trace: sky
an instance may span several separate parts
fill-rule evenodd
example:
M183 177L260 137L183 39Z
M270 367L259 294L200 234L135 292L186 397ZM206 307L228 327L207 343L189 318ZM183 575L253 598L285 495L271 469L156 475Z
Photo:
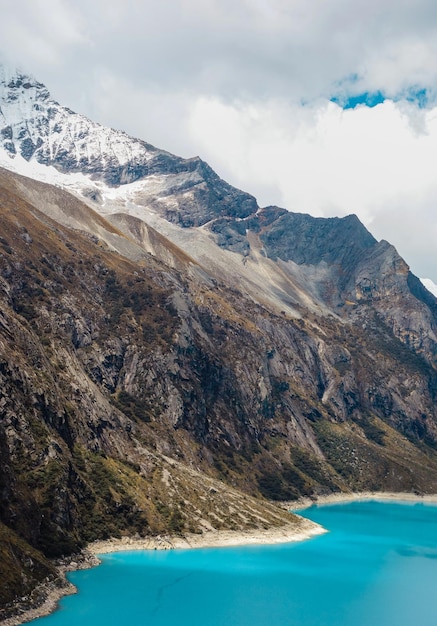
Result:
M27 71L44 83L58 101L76 111L183 157L201 156L227 181L255 196L261 206L273 204L298 212L327 217L356 213L377 239L386 239L395 246L417 275L437 281L437 1L425 0L0 0L0 59Z

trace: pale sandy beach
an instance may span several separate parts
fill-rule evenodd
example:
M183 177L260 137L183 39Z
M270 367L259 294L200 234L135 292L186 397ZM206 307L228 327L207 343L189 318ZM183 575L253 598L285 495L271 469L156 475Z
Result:
M259 529L246 532L226 530L214 531L208 531L201 534L191 534L183 536L160 536L143 539L130 538L114 539L94 542L88 546L88 550L97 555L99 554L130 550L183 549L236 546L256 544L263 545L301 541L326 532L322 527L307 520L303 520L299 525L293 524L265 530Z
M433 504L437 504L437 494L422 495L405 492L379 492L367 491L369 492L349 493L337 493L324 496L320 496L316 498L300 498L299 500L292 502L286 504L286 508L293 511L298 511L316 505L328 505L339 503L344 503L353 501L370 500L384 500L404 502L419 502Z
M71 560L59 568L60 574L65 579L65 573L76 569L96 566L100 563L96 555L131 550L162 550L251 545L264 545L302 541L327 532L323 527L301 517L299 522L276 528L247 531L233 531L229 530L209 531L199 534L188 534L184 536L161 535L156 537L144 538L125 537L94 542L87 547L80 563ZM386 500L404 502L417 502L437 504L437 495L419 495L408 493L380 492L368 492L354 493L329 494L316 498L302 498L297 501L283 504L288 509L296 511L316 505L338 504L352 501L369 500ZM50 584L41 590L46 596L46 600L41 606L27 610L18 615L1 621L2 626L16 626L49 614L55 610L60 599L65 595L76 593L76 589L72 584L65 581L65 586L60 587Z

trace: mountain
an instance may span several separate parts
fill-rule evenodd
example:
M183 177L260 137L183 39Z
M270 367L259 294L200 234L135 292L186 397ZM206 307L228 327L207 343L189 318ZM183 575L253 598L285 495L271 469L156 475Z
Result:
M227 214L242 218L249 215L257 205L253 197L237 190L220 179L205 162L198 158L182 159L142 141L134 139L122 132L106 128L74 113L53 100L45 86L34 79L14 70L10 71L3 67L0 71L0 95L1 99L0 132L4 151L10 158L53 167L61 173L69 175L78 174L81 179L104 183L104 191L147 179L147 185L141 185L141 190L147 203L161 208L166 217L176 220L184 226L199 226L218 215ZM99 185L90 184L89 195L99 198ZM171 195L172 202L165 200Z
M433 493L437 492L437 301L388 242L376 240L354 215L324 220L272 206L260 208L253 197L228 185L200 159L181 159L117 131L104 128L56 103L41 82L3 68L0 75L0 134L3 140L0 175L1 236L0 241L0 574L6 583L0 601L6 605L14 596L28 594L38 581L54 574L51 559L77 551L91 540L126 534L201 533L211 528L246 529L300 523L273 502L290 501L302 496L365 489Z

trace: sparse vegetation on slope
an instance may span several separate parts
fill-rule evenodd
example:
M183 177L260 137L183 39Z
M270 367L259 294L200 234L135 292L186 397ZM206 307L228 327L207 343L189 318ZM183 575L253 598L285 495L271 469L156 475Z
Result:
M0 182L1 237L0 244L0 521L4 530L4 555L12 554L19 540L33 556L35 572L26 579L31 587L51 568L46 559L77 551L90 541L114 536L200 533L212 529L252 529L284 524L288 516L270 501L293 500L299 496L353 489L437 491L437 424L435 411L436 375L427 353L409 347L378 309L376 314L367 300L346 316L316 316L313 312L296 319L272 310L200 271L186 255L179 255L177 270L146 254L135 262L112 251L98 237L62 226L34 207L3 172ZM16 585L24 562L15 558L8 589L25 594L27 587Z

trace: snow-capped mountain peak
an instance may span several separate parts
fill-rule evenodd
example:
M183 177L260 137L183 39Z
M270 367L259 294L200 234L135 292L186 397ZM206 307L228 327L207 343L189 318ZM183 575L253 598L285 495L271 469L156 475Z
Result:
M4 166L24 174L63 186L100 202L104 214L120 209L120 202L125 205L131 203L151 207L166 218L183 226L202 225L218 215L245 217L258 209L255 198L238 190L219 178L208 165L199 158L183 159L128 135L124 132L105 127L61 105L53 99L44 85L19 71L0 66L0 161ZM114 208L113 190L121 186L126 189L124 200L117 196L117 207ZM135 183L129 194L127 187Z
M26 161L34 160L45 165L53 165L58 169L65 172L80 171L95 175L100 171L108 184L119 184L137 179L147 171L147 165L159 151L144 142L132 139L123 132L103 127L61 105L53 99L45 86L33 78L18 71L2 66L0 70L0 121L2 146L12 159L19 153ZM133 162L137 163L135 172L125 166Z

